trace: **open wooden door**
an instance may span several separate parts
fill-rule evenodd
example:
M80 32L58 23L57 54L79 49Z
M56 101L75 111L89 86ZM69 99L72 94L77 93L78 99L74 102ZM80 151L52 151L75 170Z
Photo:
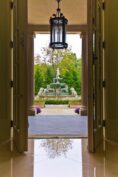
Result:
M102 30L103 22L103 16L102 18L103 10L103 5L102 0L93 0L88 2L88 21L89 25L88 38L88 84L88 139L88 148L90 152L94 152L98 146L99 145L104 142L103 141L103 83L104 85L103 78L103 28Z
M0 42L0 146L3 142L4 143L9 140L10 140L10 130L11 112L11 89L10 85L11 77L11 50L10 46L11 36L11 12L9 0L1 0L0 3Z
M105 104L106 128L106 141L115 146L112 146L117 148L118 140L118 22L117 17L118 1L116 0L113 1L109 0L105 0L105 39L106 43L105 54L105 77L106 81L105 96ZM106 148L108 148L107 145ZM115 149L114 147L113 151Z
M13 94L14 100L14 107L13 105L14 113L14 133L13 131L14 136L13 138L15 146L20 153L27 150L28 129L28 121L27 95L27 40L26 42L27 36L26 38L27 30L27 0L14 0L14 65L14 96Z

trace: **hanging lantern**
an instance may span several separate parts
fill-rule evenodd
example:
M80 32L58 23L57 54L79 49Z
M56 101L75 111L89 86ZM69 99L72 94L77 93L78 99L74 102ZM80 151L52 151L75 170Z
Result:
M54 15L50 18L50 46L49 44L50 48L55 49L65 49L69 46L68 45L66 42L66 28L68 21L61 12L61 10L59 6L60 0L57 0L58 4L58 6L56 14L52 14Z

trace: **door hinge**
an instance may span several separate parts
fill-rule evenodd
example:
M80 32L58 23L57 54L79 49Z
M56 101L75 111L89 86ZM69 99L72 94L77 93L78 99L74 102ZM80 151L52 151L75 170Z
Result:
M95 62L98 58L94 53L93 58Z
M104 41L102 41L102 48L105 49L106 47L106 42Z
M93 16L92 21L93 26L95 23L95 18Z
M104 2L102 2L102 9L105 10L106 8L106 3Z
M106 120L103 120L103 124L102 122L103 127L106 127Z
M14 2L12 1L10 1L10 9L13 9L14 7Z
M98 58L95 53L94 55L93 53L93 64L95 64Z
M14 46L14 45L13 41L10 41L10 48L13 48Z
M11 79L10 83L10 87L13 88L14 83Z
M105 89L106 85L106 81L104 79L102 82L102 87L104 87Z
M11 119L10 126L11 127L15 126L14 125L13 119L12 121Z
M95 100L95 93L93 93L93 100Z

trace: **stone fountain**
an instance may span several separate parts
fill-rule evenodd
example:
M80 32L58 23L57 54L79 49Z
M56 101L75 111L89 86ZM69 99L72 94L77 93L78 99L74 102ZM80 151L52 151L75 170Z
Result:
M60 75L59 68L57 68L57 73L55 78L53 78L53 82L51 83L49 83L51 84L47 86L47 95L62 96L69 95L68 86L67 84L62 82L62 80L64 79L60 78Z
M58 67L57 69L56 76L57 77L53 78L53 82L46 86L48 87L44 88L40 88L40 89L37 96L36 95L35 99L43 98L46 99L44 98L49 99L47 98L52 99L69 99L69 97L73 98L77 97L77 93L74 88L70 88L71 95L69 95L69 91L68 86L66 83L64 83L62 78L60 78L60 72Z

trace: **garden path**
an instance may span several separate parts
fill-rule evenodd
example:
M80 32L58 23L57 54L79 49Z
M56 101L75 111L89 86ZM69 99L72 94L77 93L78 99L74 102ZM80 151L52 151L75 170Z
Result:
M42 111L41 113L35 116L29 116L29 138L45 138L66 137L71 138L69 137L82 138L87 138L88 131L87 128L87 116L81 116L75 113L74 110L69 108L65 105L49 105L51 106L46 106Z

